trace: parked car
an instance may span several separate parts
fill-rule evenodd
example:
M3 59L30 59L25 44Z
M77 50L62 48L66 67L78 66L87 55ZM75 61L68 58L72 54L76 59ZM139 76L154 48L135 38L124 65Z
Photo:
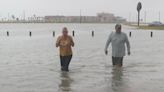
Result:
M164 26L164 24L158 21L155 21L151 23L150 22L149 26Z

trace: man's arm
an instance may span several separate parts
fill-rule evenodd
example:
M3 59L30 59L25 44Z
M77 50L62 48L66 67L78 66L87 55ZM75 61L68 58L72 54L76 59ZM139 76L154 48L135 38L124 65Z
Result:
M127 34L126 36L126 40L125 40L127 48L128 55L130 55L130 44Z
M71 46L74 47L74 45L75 45L72 37L70 35L71 42Z
M108 53L107 49L108 49L110 42L111 44L112 37L111 37L113 33L112 32L109 36L105 46L105 52L106 56Z
M60 45L60 37L61 39L60 35L57 39L56 43L56 47L59 47Z

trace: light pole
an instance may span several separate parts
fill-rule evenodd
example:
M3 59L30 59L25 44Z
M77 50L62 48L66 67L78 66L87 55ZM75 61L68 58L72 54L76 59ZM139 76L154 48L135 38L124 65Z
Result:
M138 28L140 24L140 12L142 8L142 5L140 1L137 6L138 16Z
M145 18L144 17L145 21L145 25L147 22L147 12L145 10L145 14L144 16Z

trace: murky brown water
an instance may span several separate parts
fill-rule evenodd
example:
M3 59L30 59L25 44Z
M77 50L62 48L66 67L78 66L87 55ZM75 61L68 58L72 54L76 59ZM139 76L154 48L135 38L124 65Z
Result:
M154 37L150 39L150 31L136 30L138 29L131 28L124 26L124 31L127 33L132 30L132 38L130 38L131 43L132 47L132 56L126 56L124 60L124 67L121 69L113 69L111 62L111 54L105 57L104 50L105 43L110 32L114 28L114 24L0 24L0 54L0 90L3 92L156 92L164 92L164 55L164 31L154 31ZM52 31L56 30L56 35L59 35L63 26L67 26L71 31L75 29L75 41L76 45L74 49L74 56L71 63L69 73L64 73L60 71L60 66L58 54L58 49L55 48L55 44L56 36L54 39L52 36ZM95 32L95 37L91 38L91 32L93 29ZM31 39L28 35L29 30L33 32ZM10 37L6 37L6 31L10 31Z

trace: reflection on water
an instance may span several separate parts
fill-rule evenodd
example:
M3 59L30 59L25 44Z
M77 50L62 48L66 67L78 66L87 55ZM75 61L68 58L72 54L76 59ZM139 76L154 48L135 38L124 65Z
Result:
M71 86L72 80L70 77L69 73L67 72L61 72L61 82L59 86L59 91L62 92L72 92Z
M123 68L118 67L114 67L112 73L112 84L111 84L113 92L125 92L123 90L124 82L122 76L123 78Z

